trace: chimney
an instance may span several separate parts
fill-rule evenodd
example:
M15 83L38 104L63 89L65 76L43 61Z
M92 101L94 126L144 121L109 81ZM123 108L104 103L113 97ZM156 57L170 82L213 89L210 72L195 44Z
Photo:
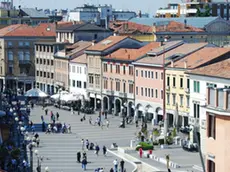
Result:
M117 36L116 31L115 33L114 31L113 36Z
M141 10L139 10L138 13L138 17L141 18L142 16Z
M187 28L187 21L188 20L184 19L184 28Z
M95 44L95 40L92 41L92 46L96 45Z
M174 62L175 61L171 60L171 67L174 68Z
M186 70L187 66L187 60L185 60L184 63L184 67Z

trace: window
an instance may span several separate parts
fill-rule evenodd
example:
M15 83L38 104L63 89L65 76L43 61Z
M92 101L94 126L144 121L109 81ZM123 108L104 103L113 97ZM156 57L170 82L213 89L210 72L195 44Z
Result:
M206 86L209 87L216 88L217 86L217 84L211 83L206 83Z
M151 89L151 96L153 99L154 95L154 89Z
M9 74L13 74L13 65L11 63L8 68Z
M36 58L36 64L39 64L39 60L40 59Z
M199 118L200 114L200 105L196 103L194 103L193 106L194 114L194 118Z
M74 66L72 66L72 73L75 73L76 71L76 67Z
M84 84L84 88L88 87L87 86L85 81Z
M79 67L79 74L83 73L82 72L81 69L83 68L81 67Z
M22 51L18 51L18 58L20 61L24 60L24 55Z
M136 95L138 95L138 87L136 87Z
M97 34L94 34L94 40L97 40L98 36Z
M147 71L145 71L145 78L147 78Z
M120 91L120 82L118 81L116 81L116 91Z
M123 86L123 92L126 93L126 83L124 81Z
M43 63L45 66L46 63L46 59L43 59Z
M76 85L75 80L72 80L72 87L75 87Z
M183 78L180 78L180 88L183 88Z
M50 74L51 73L47 72L47 78L50 78Z
M103 65L104 72L107 72L108 71L107 66L107 64L105 62Z
M190 97L188 96L186 96L186 107L190 107Z
M125 76L126 72L126 66L123 66L123 73Z
M176 79L177 78L173 77L173 87L176 87Z
M12 42L9 41L8 44L9 48L10 47L13 45Z
M30 42L25 42L25 46L30 46Z
M163 94L163 90L161 90L161 98L162 100L164 95Z
M42 71L40 71L40 77L44 76L42 75Z
M104 89L108 89L108 80L106 79L104 79Z
M27 51L25 53L25 60L29 61L30 59L30 53L31 52Z
M134 93L134 85L133 84L129 84L129 93L132 94Z
M170 95L171 94L167 93L167 105L171 104L170 103Z
M110 64L110 71L112 74L113 70L113 66L114 65Z
M141 77L143 77L143 70L141 70Z
M158 98L158 91L159 90L155 89L155 98Z
M39 71L35 72L37 73L36 76L39 76Z
M86 70L87 70L85 66L84 68L84 74L86 74Z
M120 65L116 65L116 73L119 74L120 74Z
M129 75L133 75L133 66L129 66Z
M145 95L147 98L147 88L145 88Z
M82 88L82 84L81 81L77 81L77 86L78 88Z
M173 106L177 105L176 104L176 94L172 94L173 102Z
M40 59L40 64L42 64L42 59Z
M18 42L19 47L22 47L23 46L23 42L21 41Z
M187 79L187 87L189 90L190 86L190 79Z
M183 106L183 95L180 95L180 106Z
M154 79L154 72L151 72L151 78Z
M143 87L141 87L141 96L143 96Z
M13 52L12 51L8 51L8 59L9 61L13 61Z
M196 93L200 93L200 82L198 81L194 81L193 83L194 89L195 94Z
M111 80L110 85L112 91L113 89L113 80Z
M208 160L208 169L207 167L208 171L209 172L215 172L215 162L211 161L213 160Z
M215 116L209 113L208 116L208 137L211 137L215 139L216 137L216 120Z
M163 72L161 72L161 80L163 80L163 76L164 78L163 73Z
M44 72L44 77L46 77L46 72Z
M138 70L136 70L136 77L138 77Z
M92 84L94 83L94 79L93 76L89 76L89 83Z
M149 72L148 70L148 78L152 77L150 76L151 74L150 70Z
M170 86L170 76L167 76L167 86Z
M155 72L155 78L158 79L158 72Z
M53 66L53 60L51 60L51 66Z
M148 97L150 97L150 88L148 88Z
M51 74L51 79L55 78L54 77L54 74L52 72Z

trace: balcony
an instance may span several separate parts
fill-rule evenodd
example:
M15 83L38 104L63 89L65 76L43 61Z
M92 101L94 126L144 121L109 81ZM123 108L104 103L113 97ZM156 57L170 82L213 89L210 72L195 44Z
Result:
M29 60L19 60L19 64L30 64L33 63Z
M195 126L199 126L200 125L199 122L199 118L191 117L189 117L189 124Z
M220 88L212 88L208 87L207 90L207 107L210 108L217 110L228 111L230 111L230 89Z
M190 93L190 89L188 88L186 88L184 89L185 93Z

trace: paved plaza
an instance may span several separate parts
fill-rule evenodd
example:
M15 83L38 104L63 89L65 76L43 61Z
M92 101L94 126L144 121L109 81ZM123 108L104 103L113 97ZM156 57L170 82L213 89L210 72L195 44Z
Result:
M55 115L58 110L60 117L59 121L63 123L70 124L72 127L72 134L46 134L43 132L39 132L40 138L40 147L35 149L39 150L39 155L44 156L44 159L42 163L42 171L45 167L49 167L50 172L71 172L82 171L81 164L76 162L76 153L82 148L81 139L87 139L91 142L99 144L100 148L100 152L98 158L94 153L94 151L87 151L87 158L89 162L87 166L87 171L93 171L97 168L104 167L108 172L112 166L113 168L113 160L117 158L120 162L120 158L115 157L111 154L107 154L106 158L102 154L102 146L104 145L109 149L112 143L116 143L120 146L128 146L136 131L135 125L127 125L126 128L118 128L121 119L118 117L107 116L111 122L108 130L105 126L102 130L100 127L90 125L88 121L90 115L86 115L86 121L82 122L80 120L81 116L76 114L72 115L70 111L63 110L53 107L48 107L49 110L52 110ZM45 116L44 110L40 106L36 106L31 112L30 118L34 123L37 130L41 131L41 115L43 115L45 119L46 123L50 122L50 115ZM128 172L130 172L135 168L126 161L125 166ZM37 166L37 160L34 154L34 161L33 165L35 171ZM92 115L93 122L96 119L97 115Z

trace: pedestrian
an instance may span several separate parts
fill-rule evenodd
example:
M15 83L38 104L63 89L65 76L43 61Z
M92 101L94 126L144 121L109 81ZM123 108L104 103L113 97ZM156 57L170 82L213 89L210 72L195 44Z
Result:
M74 115L74 110L72 106L71 109L71 115Z
M86 141L86 149L89 150L89 142L87 138Z
M118 172L118 162L116 158L113 162L114 166L114 172Z
M114 169L112 168L111 167L110 172L114 172Z
M36 140L37 147L39 147L40 141L39 137L38 139L37 137Z
M108 113L106 109L105 114L105 119L107 119L107 113Z
M85 144L85 143L84 139L81 140L82 146L82 150L84 150Z
M85 151L84 151L82 155L83 159L86 159L87 161L87 155Z
M53 114L52 117L53 124L55 124L55 116Z
M109 120L107 118L106 123L107 128L109 128L109 124L110 124Z
M95 151L96 155L98 156L99 155L100 147L97 145L96 144Z
M81 151L77 152L77 162L80 163L81 163L81 152L79 152Z
M138 120L136 120L135 124L136 122L136 128L138 128Z
M120 161L120 166L121 172L124 172L124 165L125 163L123 159Z
M56 116L57 122L59 119L59 114L60 113L56 112Z
M89 124L92 125L92 117L90 116L89 120Z
M41 117L41 121L44 122L44 118L42 114Z
M32 134L34 134L35 130L35 126L33 125L32 124L31 131L32 129Z
M45 115L48 115L48 108L45 108Z
M84 159L82 161L82 167L85 172L86 169L87 161L88 160Z
M107 153L107 149L104 145L103 147L103 154L105 157Z
M141 148L139 148L139 153L141 159L143 154L143 149Z
M71 130L71 125L69 123L67 129L68 129L68 133L72 133Z

